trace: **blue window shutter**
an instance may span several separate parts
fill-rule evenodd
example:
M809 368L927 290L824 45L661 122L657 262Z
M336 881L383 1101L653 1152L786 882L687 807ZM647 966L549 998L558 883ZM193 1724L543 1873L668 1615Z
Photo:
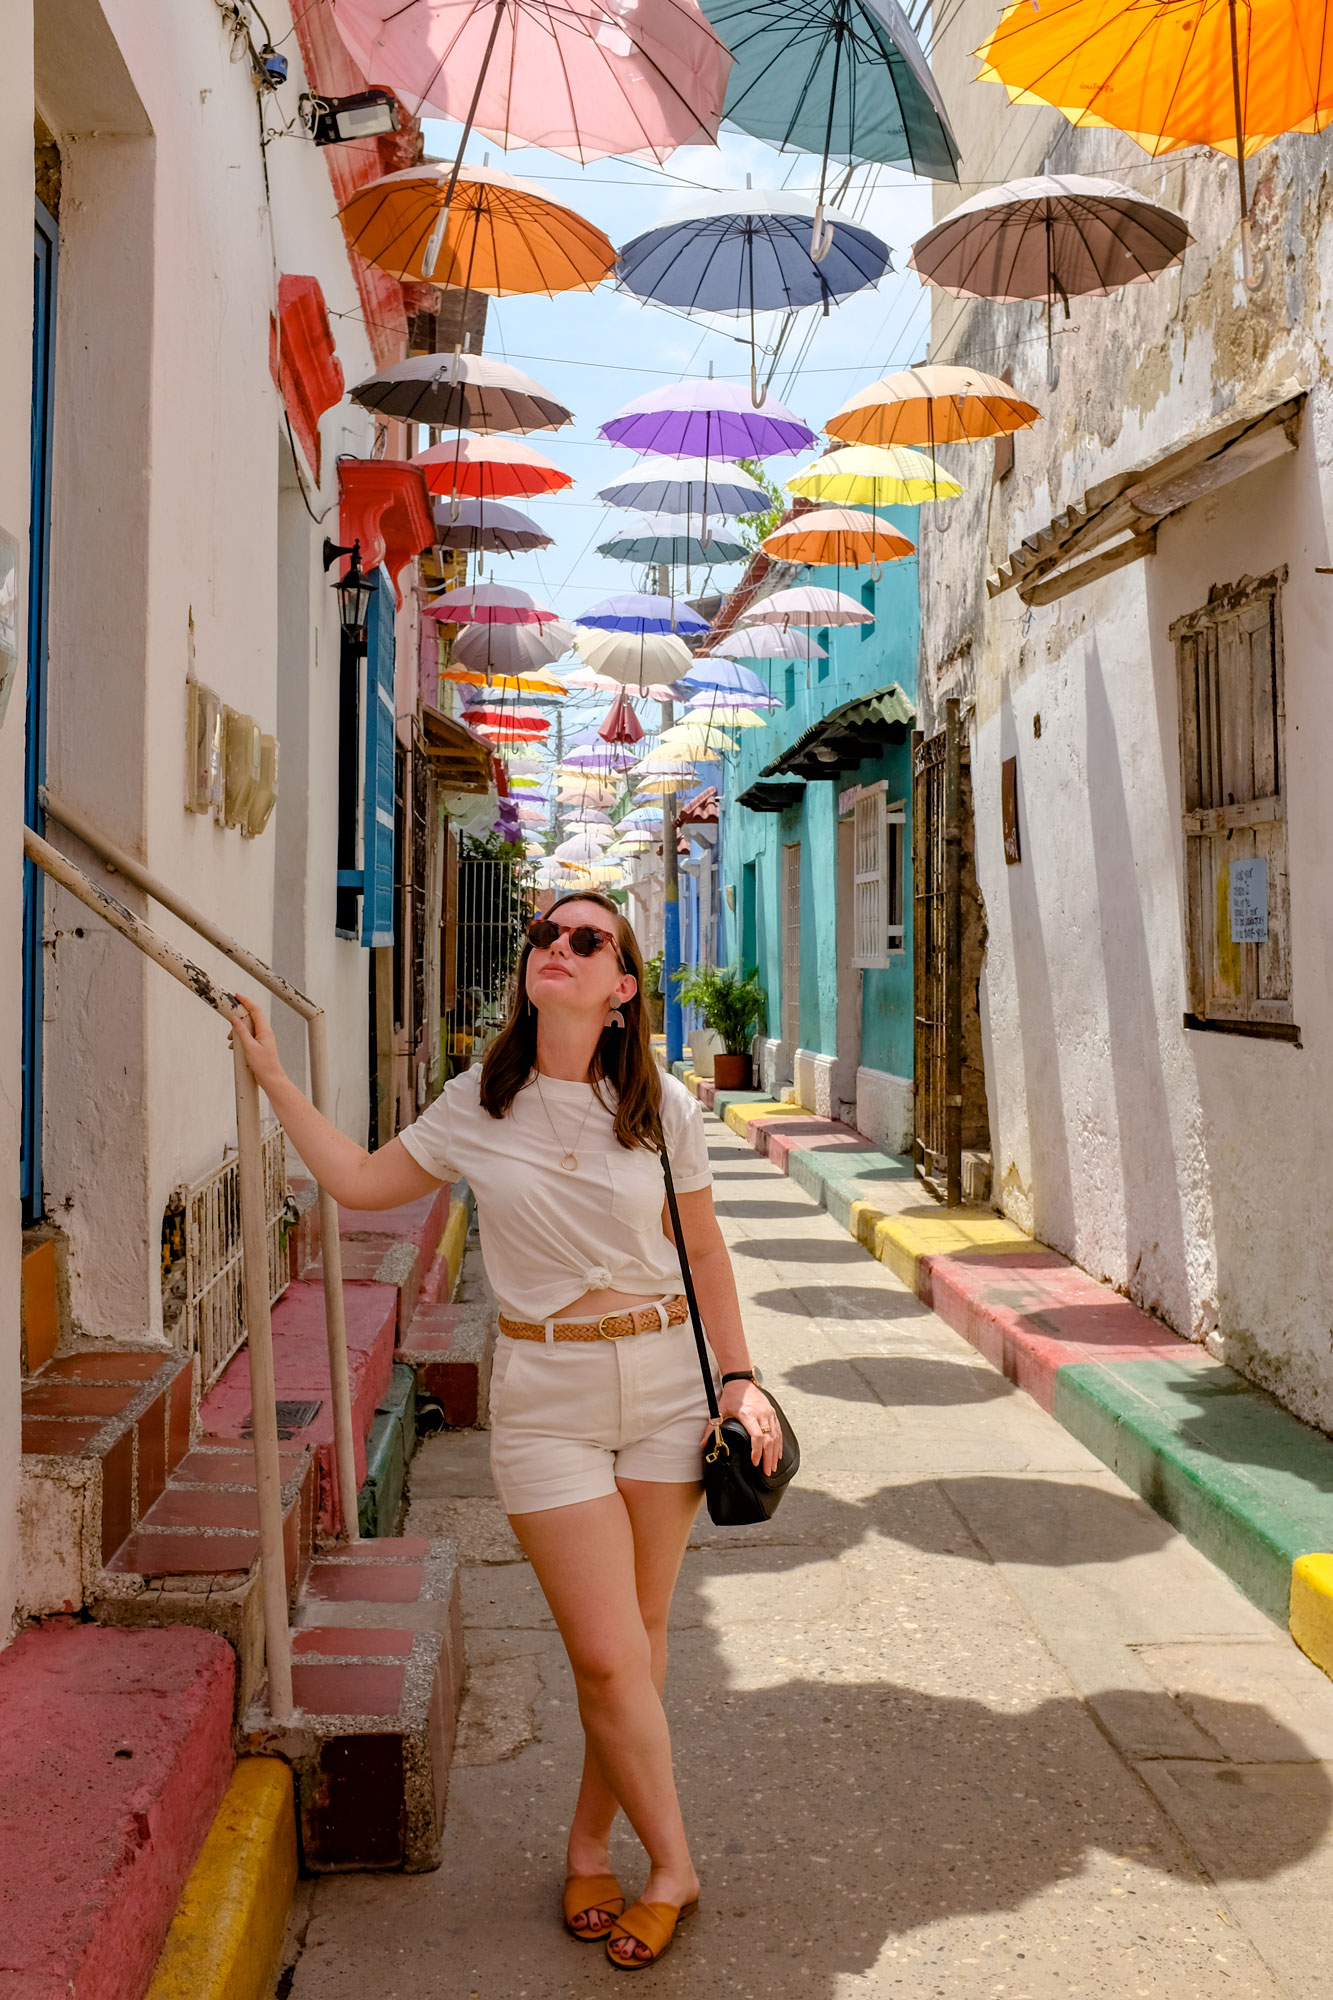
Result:
M366 683L365 769L363 808L364 892L362 906L362 946L383 947L393 944L395 840L395 660L394 641L395 591L386 571L381 567L369 611Z

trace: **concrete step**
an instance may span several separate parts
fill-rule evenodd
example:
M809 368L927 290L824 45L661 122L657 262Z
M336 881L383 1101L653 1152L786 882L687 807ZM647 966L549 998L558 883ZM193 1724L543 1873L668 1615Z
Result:
M0 1986L6 2000L50 2000L75 1993L83 2000L142 2000L182 1892L232 1776L233 1659L229 1647L214 1634L193 1630L115 1631L63 1619L21 1633L0 1656Z
M263 1677L264 1639L256 1484L252 1452L227 1440L204 1438L185 1456L165 1490L102 1571L89 1602L93 1615L102 1625L137 1626L192 1625L219 1633L236 1653L238 1710L252 1699ZM317 1460L308 1445L281 1449L286 1573L289 1596L294 1602L314 1556L319 1487Z
M399 1360L415 1370L419 1397L439 1403L447 1427L484 1426L488 1420L489 1381L496 1333L496 1303L485 1276L475 1235L462 1236L459 1242L448 1247L458 1258L458 1270L451 1297L433 1298L433 1284L429 1280L399 1348ZM451 1219L467 1211L463 1201L471 1202L464 1184L459 1183Z
M19 1607L29 1617L81 1611L102 1570L166 1488L168 1478L189 1449L192 1432L193 1371L190 1357L160 1350L121 1352L97 1349L52 1359L23 1383Z
M309 1422L293 1430L288 1441L295 1447L312 1447L319 1465L318 1532L329 1539L341 1532L340 1508L334 1464L334 1424L329 1388L327 1337L322 1284L308 1279L293 1283L272 1310L276 1394L280 1401L315 1403L318 1407ZM391 1285L354 1282L345 1287L348 1357L356 1448L356 1472L358 1488L366 1476L365 1443L390 1382L398 1317L398 1292ZM203 1401L200 1414L205 1430L216 1439L243 1443L252 1408L248 1349L241 1348Z
M463 1677L464 1656L456 1547L449 1541L408 1537L357 1543L315 1560L293 1631L293 1679L298 1718L288 1726L274 1723L261 1696L243 1716L243 1738L247 1753L282 1756L295 1769L302 1862L307 1872L432 1869L439 1864L447 1786Z
M370 1284L393 1285L397 1294L396 1330L399 1336L409 1324L427 1272L444 1236L450 1207L450 1189L445 1187L393 1210L365 1212L339 1208L343 1282L348 1287ZM322 1254L317 1254L301 1275L308 1279L322 1281Z

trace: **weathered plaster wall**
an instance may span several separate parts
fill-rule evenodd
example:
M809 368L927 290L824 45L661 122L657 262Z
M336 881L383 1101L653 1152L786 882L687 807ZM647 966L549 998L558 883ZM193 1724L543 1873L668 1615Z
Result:
M0 834L6 859L0 874L0 955L9 972L0 983L0 1201L4 1214L0 1232L0 1646L8 1640L14 1613L18 1562L19 1404L16 1388L20 1364L19 1280L20 1276L19 1121L21 1094L20 982L16 974L21 955L24 714L24 665L22 660L0 731ZM0 10L0 186L7 196L0 204L0 265L13 279L0 290L0 527L20 544L20 612L26 597L28 523L32 292L28 282L33 191L31 10L13 6ZM20 647L26 645L26 623L20 615Z
M320 278L349 383L370 371L369 349L321 155L296 138L269 146L272 212L266 202L253 86L215 9L146 9L128 0L53 0L39 11L38 86L67 158L57 394L50 747L50 778L243 941L286 964L330 1008L339 1115L351 1130L364 1131L365 956L333 940L332 814L336 808L336 605L318 566L318 541L336 526L336 454L369 445L370 424L342 409L325 418L323 487L304 471L313 521L288 485L286 530L279 534L281 412L269 371L269 324L279 269ZM231 1062L222 1025L182 990L58 897L52 897L46 1178L53 1212L70 1234L72 1307L79 1332L97 1337L142 1338L160 1325L156 1245L168 1193L218 1161L234 1135ZM279 567L297 596L284 608L286 638L305 621L306 758L279 768L284 805L256 841L183 810L187 676L191 673L270 731L278 724ZM280 838L304 850L287 887L305 898L303 963L293 962L291 928L274 937L275 855ZM151 921L229 982L222 963L156 908ZM312 802L302 826L301 784Z
M1046 420L1018 439L1014 472L992 485L988 446L946 453L969 488L922 532L923 704L929 717L955 691L970 710L979 878L991 932L981 998L998 1201L1014 1218L1254 1376L1310 1419L1333 1425L1325 1275L1333 1243L1325 1199L1321 1109L1330 1091L1330 883L1326 751L1333 711L1327 667L1329 502L1328 307L1321 279L1332 249L1327 137L1284 140L1254 161L1257 245L1274 259L1270 284L1247 301L1240 286L1234 165L1202 152L1154 163L1120 134L1076 132L1051 114L1009 107L1001 89L969 81L990 13L970 5L945 32L935 63L965 146L964 189L1040 169L1123 173L1133 186L1184 211L1195 240L1180 271L1107 300L1074 300L1071 327L1057 331L1060 383L1046 386L1044 329L1038 309L936 302L933 355L1011 374ZM1285 565L1286 736L1294 994L1303 1048L1187 1031L1178 695L1169 624L1223 585ZM1162 525L1155 555L1045 607L1026 608L1012 591L987 601L985 571L1098 479L1157 456L1247 395L1277 399L1288 380L1310 390L1299 451L1188 507ZM1006 867L1001 845L1000 763L1018 757L1022 865Z

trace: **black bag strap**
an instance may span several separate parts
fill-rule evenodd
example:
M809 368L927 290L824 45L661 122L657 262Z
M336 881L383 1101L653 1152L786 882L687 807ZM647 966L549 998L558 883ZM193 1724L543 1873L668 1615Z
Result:
M715 1426L722 1421L713 1385L712 1373L685 1243L663 1130L659 1120L658 1143L670 1216L703 1379L710 1417Z

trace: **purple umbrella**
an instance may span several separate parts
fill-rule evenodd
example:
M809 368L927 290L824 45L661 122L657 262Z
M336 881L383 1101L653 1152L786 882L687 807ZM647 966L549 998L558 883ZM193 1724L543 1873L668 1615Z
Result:
M662 386L636 398L599 428L599 437L637 451L673 458L703 458L712 461L732 461L800 453L815 442L815 434L778 401L769 399L761 410L753 407L747 386L709 379L694 379Z

